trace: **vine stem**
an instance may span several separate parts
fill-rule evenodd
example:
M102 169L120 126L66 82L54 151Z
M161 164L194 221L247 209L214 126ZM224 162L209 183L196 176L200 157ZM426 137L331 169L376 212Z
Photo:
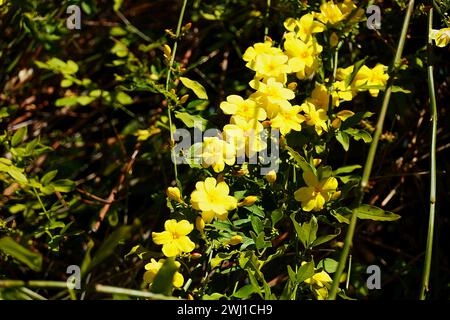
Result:
M384 96L380 114L377 122L376 129L368 154L358 192L357 203L359 206L363 201L364 191L368 185L369 180L379 140L382 133L384 123L392 91L393 80L392 75L400 63L408 29L410 18L412 14L414 6L414 0L410 0L408 6L403 23L400 38L397 47L394 59L389 71L391 76L388 82ZM335 300L339 286L339 282L344 271L350 248L352 244L357 221L356 211L352 211L349 227L345 238L344 245L339 261L337 269L334 275L331 289L328 298L330 300Z
M434 232L436 197L436 150L437 122L438 118L434 85L432 47L432 40L431 36L432 30L433 12L433 8L430 8L428 15L428 24L427 63L428 83L431 112L432 129L431 142L431 148L430 155L431 153L430 174L430 200L429 219L427 240L424 265L423 270L420 294L420 300L425 300L427 292L429 291L429 281L431 266Z
M170 84L172 72L172 68L174 63L177 49L178 45L178 41L181 33L181 29L185 11L187 3L187 0L183 0L183 2L178 21L175 37L175 41L172 48L171 52L172 52L168 68L165 87L166 92L169 91ZM171 154L172 160L174 164L174 174L177 185L181 190L181 184L178 178L178 174L176 157L174 145L173 131L173 125L171 107L171 102L168 96L166 96L168 110L168 114L170 135Z

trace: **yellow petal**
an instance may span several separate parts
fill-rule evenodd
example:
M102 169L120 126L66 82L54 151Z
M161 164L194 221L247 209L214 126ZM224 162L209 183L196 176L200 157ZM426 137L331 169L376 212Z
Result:
M321 184L320 189L324 191L334 191L336 190L338 186L338 182L336 178L332 177L328 177L326 180L322 180L320 184Z
M179 250L187 253L193 251L195 248L195 243L190 240L189 237L185 236L183 236L176 239L174 241Z
M212 177L209 177L205 179L205 184L204 182L206 192L211 193L209 192L213 192L216 186L216 179Z
M181 288L183 286L184 282L184 278L182 274L178 272L177 271L174 275L173 280L173 286L177 288Z
M163 254L167 257L174 257L182 253L182 252L178 247L175 242L176 241L172 241L163 245L162 250Z
M308 171L304 171L302 176L306 184L310 187L314 187L318 186L319 182L317 176L310 170L306 170Z
M189 223L190 222L186 220L182 220L178 222L176 226L176 234L179 235L186 235L190 233L193 229L193 224Z
M171 242L173 239L173 234L167 231L162 231L164 232L158 232L160 233L154 232L152 234L152 238L154 243L160 245Z

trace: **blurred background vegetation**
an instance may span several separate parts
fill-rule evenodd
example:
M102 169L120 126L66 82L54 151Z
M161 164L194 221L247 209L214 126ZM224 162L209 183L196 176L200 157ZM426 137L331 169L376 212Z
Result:
M173 183L165 96L171 94L164 90L166 67L162 48L165 43L171 44L182 1L169 0L121 1L92 0L66 1L4 1L0 9L0 156L13 161L2 160L0 168L0 238L8 237L29 250L15 260L0 250L0 279L43 280L65 280L67 265L82 265L82 272L90 274L89 283L100 283L129 288L140 288L142 281L143 261L123 257L138 243L151 247L150 232L160 227L169 214L164 189ZM393 94L382 141L379 149L367 202L400 214L403 218L395 223L383 224L367 220L358 224L353 251L353 285L347 295L371 299L410 299L418 297L428 221L430 115L426 79L426 5L417 4L405 46L402 72L396 82L411 92ZM230 93L244 94L252 75L240 57L247 47L263 39L266 26L272 39L280 39L285 18L299 16L305 5L319 6L321 1L272 0L269 15L266 1L226 0L188 1L185 23L191 22L181 39L176 61L182 72L205 85L210 99L208 106L192 100L185 108L208 119L211 127L220 127L226 122L217 105ZM449 153L450 142L448 101L450 94L449 47L435 50L435 77L439 117L438 140L438 199L435 248L431 282L432 298L450 298L449 232L450 222L446 209L450 200ZM366 56L368 66L379 62L389 66L394 54L406 1L374 1L382 10L382 27L379 31L368 30L363 22L352 43L342 49L346 58L338 62L343 68ZM368 146L360 144L345 152L337 144L331 163L364 163ZM366 291L365 286L365 267L372 264L380 265L382 270L382 290ZM67 8L71 3L82 7L82 30L68 30L66 26ZM375 99L359 95L354 103L355 109L378 111L381 104L382 95ZM197 178L187 165L179 168L184 185L193 186ZM0 298L21 298L24 292L0 288ZM375 125L372 117L367 123L368 130ZM95 292L87 292L89 298L99 297ZM436 16L436 28L443 27ZM49 289L47 296L58 293Z

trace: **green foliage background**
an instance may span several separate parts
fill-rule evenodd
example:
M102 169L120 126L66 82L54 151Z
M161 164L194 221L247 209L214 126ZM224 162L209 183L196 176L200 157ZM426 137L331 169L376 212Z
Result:
M146 259L157 251L149 236L151 231L160 230L170 213L164 191L174 181L166 114L167 99L180 104L178 96L164 90L166 67L162 46L173 41L167 29L175 29L181 3L173 0L135 1L109 1L50 1L7 1L0 9L0 157L12 159L0 163L0 279L66 281L68 265L81 265L84 278L89 277L85 288L88 299L105 297L92 288L97 283L126 288L141 288L144 261L128 253L137 243L149 249ZM385 207L403 217L398 222L386 224L367 220L359 223L354 241L352 282L348 296L366 299L395 299L416 298L419 290L428 216L428 187L430 119L426 79L426 7L421 4L416 7L405 47L403 69L396 81L411 94L397 93L393 95L385 128L396 138L383 140L378 151L367 203ZM210 127L222 127L226 119L217 109L228 94L244 94L252 74L244 66L241 56L247 47L262 40L266 26L272 38L279 39L283 32L282 22L288 17L301 15L302 1L272 0L270 15L266 16L266 1L224 0L201 1L195 0L188 3L185 21L193 23L180 40L176 63L185 69L184 74L204 85L209 96L209 105L191 100L185 109L208 120ZM433 298L450 298L449 257L449 218L445 210L449 203L448 148L450 144L448 103L449 93L449 47L435 50L435 78L439 111L438 146L438 201L437 228L431 284ZM361 25L350 46L343 48L346 57L351 57L352 61L341 61L345 66L367 56L367 64L379 62L387 65L391 62L400 30L405 0L375 2L382 7L382 30L372 31ZM336 143L328 161L337 167L348 164L364 163L368 148L365 144L351 141L350 151L346 152ZM369 292L365 289L365 267L372 264L382 265L383 275L382 289ZM82 7L82 30L66 29L66 9L71 3ZM359 96L354 103L355 109L378 112L382 98ZM191 191L199 177L187 166L179 166L184 187ZM28 294L14 288L0 289L0 298L28 298ZM70 293L53 289L40 289L39 294L54 298L68 298ZM147 140L139 141L135 133L150 128L159 128ZM273 278L286 271L272 267L265 272ZM271 199L265 198L265 207L270 207ZM105 219L99 223L101 212L106 213ZM228 290L217 283L217 291ZM319 1L307 1L312 5L319 5Z

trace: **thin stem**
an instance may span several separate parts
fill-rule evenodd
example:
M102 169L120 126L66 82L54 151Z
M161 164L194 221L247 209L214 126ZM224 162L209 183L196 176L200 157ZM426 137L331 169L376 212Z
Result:
M97 284L95 287L95 291L99 293L119 294L137 297L146 298L152 300L180 300L180 299L163 295L161 294L157 294L149 292L142 291L123 288L117 287L108 286Z
M265 19L265 24L264 37L265 39L268 35L269 29L268 23L270 15L271 0L267 0L267 5Z
M175 38L175 41L172 48L172 53L169 64L167 73L166 82L165 88L166 92L170 90L169 89L171 79L172 69L175 59L177 49L178 45L178 41L181 33L181 29L185 10L187 4L187 0L183 0L183 2L181 10L178 21ZM173 129L172 115L171 108L171 102L169 98L170 97L166 97L168 110L168 114L170 135L170 139L172 160L174 164L174 172L176 183L181 190L181 185L178 179L178 175L176 157L174 146Z
M400 37L393 62L390 69L391 76L388 83L384 96L381 110L376 127L376 130L372 141L364 168L362 178L358 192L357 201L358 205L362 203L364 192L368 184L379 140L381 135L392 91L392 73L397 68L400 63L408 29L410 18L412 14L414 6L414 0L410 0L408 6L405 16ZM332 287L328 299L331 300L335 300L339 285L339 281L344 270L349 251L352 244L357 219L355 211L352 211L351 222L345 238L344 247L341 254L338 267L334 275Z
M420 295L420 300L425 300L427 294L429 290L429 282L431 266L434 232L436 198L436 152L437 112L436 99L435 95L433 71L432 42L431 34L432 30L433 10L431 7L428 16L428 41L427 45L428 49L428 67L427 65L429 94L431 109L432 132L431 139L431 149L430 153L431 157L430 170L430 202L429 219L427 240L424 265L422 279Z
M53 221L52 220L42 201L37 191L33 185L32 187L33 191L43 211L49 221Z

